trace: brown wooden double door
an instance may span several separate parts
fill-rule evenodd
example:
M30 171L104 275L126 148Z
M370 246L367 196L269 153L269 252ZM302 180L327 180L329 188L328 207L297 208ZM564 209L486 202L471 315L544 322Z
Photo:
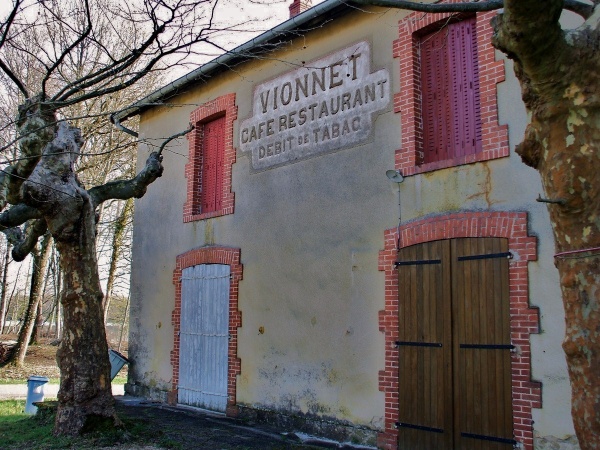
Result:
M509 304L508 242L501 238L462 238L442 241L435 241L404 248L399 252L397 264L399 283L399 339L396 343L399 353L399 450L506 450L514 447L511 391L511 376Z

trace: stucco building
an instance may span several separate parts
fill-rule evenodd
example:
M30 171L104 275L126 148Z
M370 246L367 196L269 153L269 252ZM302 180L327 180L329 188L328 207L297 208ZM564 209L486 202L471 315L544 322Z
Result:
M164 154L164 174L136 204L133 249L130 351L132 363L126 392L260 420L268 420L316 434L388 449L459 449L544 448L576 448L570 412L570 387L561 344L564 333L564 316L553 256L554 245L546 205L535 201L542 190L538 174L520 161L513 148L522 138L527 118L511 63L490 45L492 12L473 15L426 14L374 7L358 8L339 0L327 0L305 11L306 2L293 2L291 19L169 85L135 105L121 116L141 115L139 165L163 138L195 125L188 137L170 143Z

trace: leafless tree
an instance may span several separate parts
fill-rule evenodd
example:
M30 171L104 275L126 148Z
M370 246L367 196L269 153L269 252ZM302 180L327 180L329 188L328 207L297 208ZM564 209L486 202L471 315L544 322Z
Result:
M0 70L12 84L11 98L18 98L18 113L12 128L5 126L2 151L6 164L0 175L0 223L13 245L13 257L18 261L30 253L41 236L48 232L52 235L58 252L63 276L61 298L65 331L57 354L61 375L55 430L57 434L78 434L90 417L118 424L110 383L110 372L102 306L103 294L100 286L96 250L97 210L107 200L143 197L148 186L162 175L161 153L169 141L185 134L185 128L175 136L167 136L158 149L149 156L145 166L135 177L103 182L87 188L76 173L76 166L95 151L84 146L83 134L77 127L79 116L72 115L75 109L96 99L100 102L133 87L151 73L165 68L164 60L176 64L201 52L219 49L218 38L228 27L216 25L217 0L140 0L134 3L109 0L13 0L13 6L6 18L0 22ZM89 118L88 110L78 113ZM113 112L108 109L101 113L105 116ZM29 223L25 232L20 226Z
M49 259L52 237L48 234L41 240L41 244L32 250L32 266L30 284L29 298L15 348L7 362L15 365L19 367L23 366L28 347L33 333L36 319L43 295L44 277Z

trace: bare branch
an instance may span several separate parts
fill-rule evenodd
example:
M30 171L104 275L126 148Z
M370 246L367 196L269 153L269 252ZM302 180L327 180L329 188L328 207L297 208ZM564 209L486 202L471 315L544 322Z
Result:
M12 252L12 256L15 261L22 261L35 247L40 237L46 233L47 229L47 225L45 219L40 219L33 222L28 222L32 225L26 227L25 235L22 240L14 245Z
M396 8L414 11L430 13L443 12L480 12L496 10L503 7L504 0L489 0L481 2L441 3L432 4L418 3L414 1L406 0L351 0L351 3L363 5L369 5Z
M10 228L18 226L32 219L38 219L42 217L41 212L37 209L24 204L20 204L12 207L13 208L8 209L0 214L0 227Z
M85 30L75 39L73 43L63 50L62 54L59 56L51 67L48 67L46 75L41 83L41 89L42 93L46 93L46 85L53 71L57 69L61 65L64 60L70 53L74 49L86 39L89 35L92 29L92 25L89 4L88 0L84 0L86 21L87 22Z
M478 2L444 3L429 4L419 3L408 0L350 0L351 3L363 5L369 5L404 9L408 10L428 13L443 12L482 12L496 10L500 9L504 7L504 0L489 0ZM577 0L564 0L564 8L573 12L585 18L590 17L593 12L594 6L586 4Z
M186 135L191 132L194 128L194 124L190 124L188 128L188 129L185 130L179 133L173 135L166 139L161 145L159 149L158 154L160 157L162 154L162 152L168 143L169 143L173 140Z
M4 24L2 36L0 38L0 48L3 46L9 33L11 27L14 21L22 1L23 0L17 0L15 3L11 13ZM0 67L15 84L19 90L23 94L25 98L28 98L29 96L28 92L23 84L9 67L0 59Z
M145 194L147 187L159 177L162 176L163 168L162 163L162 156L156 152L152 152L148 158L145 166L133 179L113 181L90 189L89 194L96 206L109 199L120 199L125 200L131 198L140 198Z
M162 153L165 148L170 142L191 132L195 128L191 123L188 128L165 139L157 152L152 152L148 158L145 166L134 179L113 181L90 189L89 193L96 207L108 199L119 199L126 200L130 198L141 198L145 193L148 186L162 175L163 169L161 162L163 158Z

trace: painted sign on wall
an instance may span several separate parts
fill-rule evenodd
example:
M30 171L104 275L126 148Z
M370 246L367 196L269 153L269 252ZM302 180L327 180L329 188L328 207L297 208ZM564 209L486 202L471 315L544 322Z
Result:
M242 152L251 152L252 167L259 170L311 157L322 153L356 145L366 140L371 131L373 114L387 107L390 100L390 83L388 70L384 69L371 73L370 45L366 42L361 42L315 61L307 63L303 66L257 86L253 95L253 115L242 122L240 129L240 147Z

